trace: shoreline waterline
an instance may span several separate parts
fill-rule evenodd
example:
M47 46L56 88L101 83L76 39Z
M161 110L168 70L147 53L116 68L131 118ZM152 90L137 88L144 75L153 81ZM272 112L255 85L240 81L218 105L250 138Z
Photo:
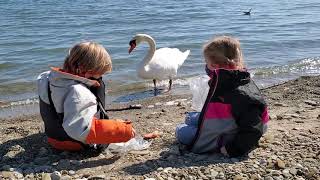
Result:
M30 116L35 115L39 113L38 97L33 97L35 98L31 98L23 100L8 102L0 101L0 119L16 118L22 116ZM106 109L113 104L125 104L134 103L137 101L142 101L150 99L155 97L154 95L153 88L151 88L151 85L146 85L146 87L138 89L139 90L124 91L117 94L113 93L107 94L106 99ZM255 80L253 76L253 78L258 86L262 90L267 89L276 86L287 83L287 82L292 80L297 79L304 77L311 77L311 75L307 75L306 76L302 75L302 76L287 78L280 81L278 78L278 82L262 86L261 83L259 85L259 80ZM181 85L176 84L172 90L169 95L184 95L191 96L191 92L188 84ZM165 93L166 85L165 81L161 82L160 91ZM169 94L161 94L160 92L160 96L165 96ZM312 75L313 76L320 76L318 75Z
M254 67L248 69L258 86L262 88L281 82L307 75L320 75L320 57L311 57L295 60L288 64L284 65ZM145 90L153 87L152 81L148 81L140 79L136 76L136 72L129 72L126 76L119 74L119 71L115 70L110 74L104 76L104 80L107 86L106 91L112 96L118 96L118 94L127 93L131 93ZM38 97L37 96L36 93L36 76L33 81L13 82L15 83L9 81L4 83L0 83L0 107L2 102L8 102L21 101ZM182 86L186 86L191 78L201 75L204 71L204 64L202 61L198 66L193 68L194 70L191 69L187 71L193 72L195 73L189 75L179 70L178 75L174 80L172 85ZM163 81L159 82L159 86L167 86L169 82Z

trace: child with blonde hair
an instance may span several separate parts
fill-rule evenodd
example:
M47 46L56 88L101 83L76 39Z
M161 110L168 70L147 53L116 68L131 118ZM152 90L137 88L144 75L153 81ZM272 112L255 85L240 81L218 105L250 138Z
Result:
M65 150L76 151L88 148L95 144L106 144L120 142L125 142L131 139L135 134L131 122L120 120L113 120L109 119L105 112L105 85L102 79L102 75L106 73L110 73L112 69L112 63L111 58L105 48L97 43L91 42L85 42L77 44L71 48L64 62L63 68L51 68L51 71L44 72L38 76L38 89L40 104L40 111L44 124L48 142L53 147L60 150Z
M206 100L200 113L189 113L186 118L185 123L178 125L176 132L176 138L180 143L188 146L193 152L198 153L219 152L227 156L233 157L245 155L254 149L266 129L266 124L268 120L267 106L258 88L250 77L250 73L246 71L241 50L239 41L231 37L225 36L219 36L205 44L203 48L203 53L206 64L205 70L210 79L208 83L210 88Z

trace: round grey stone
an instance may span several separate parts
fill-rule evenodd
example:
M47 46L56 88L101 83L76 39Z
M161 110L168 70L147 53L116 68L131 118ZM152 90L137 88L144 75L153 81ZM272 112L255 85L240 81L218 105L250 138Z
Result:
M303 169L303 166L300 164L298 163L294 166L298 169Z
M61 173L57 171L54 171L53 174L52 172L50 176L52 180L60 180L61 178Z
M75 171L71 170L69 170L68 173L70 175L75 175L77 173Z
M50 174L46 173L44 173L40 176L42 176L41 179L44 180L51 180Z
M292 167L289 171L292 175L296 175L297 173L297 169L293 168Z
M268 176L263 179L265 180L275 180L270 176Z
M210 176L214 178L220 173L212 169L210 171Z
M284 169L282 172L283 176L288 178L291 177L290 170L291 169Z
M101 180L106 178L106 176L104 175L94 175L96 176L92 176L87 179L90 180L100 180L101 178ZM111 176L110 179L112 178Z
M164 169L163 172L167 173L172 170L172 167L168 167Z
M62 176L60 180L71 180L72 178L72 177L68 175L63 175L65 176Z

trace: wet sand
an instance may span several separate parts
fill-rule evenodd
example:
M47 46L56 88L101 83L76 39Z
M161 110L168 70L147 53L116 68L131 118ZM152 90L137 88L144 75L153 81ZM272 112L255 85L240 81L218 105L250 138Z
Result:
M227 159L219 154L210 154L199 155L179 150L174 134L176 125L184 121L185 112L191 111L191 94L177 95L163 95L156 97L124 104L113 104L111 108L125 107L138 104L142 105L142 109L113 112L109 112L109 116L113 118L129 119L134 122L134 127L139 135L159 130L161 137L151 140L151 146L146 150L129 152L121 155L105 151L101 153L72 153L56 151L48 146L44 135L41 131L41 120L38 115L11 119L0 120L0 178L15 179L47 179L51 178L78 179L198 179L313 179L320 180L320 90L320 76L315 77L304 77L262 90L268 102L271 120L268 131L260 141L257 149L250 153L248 157Z

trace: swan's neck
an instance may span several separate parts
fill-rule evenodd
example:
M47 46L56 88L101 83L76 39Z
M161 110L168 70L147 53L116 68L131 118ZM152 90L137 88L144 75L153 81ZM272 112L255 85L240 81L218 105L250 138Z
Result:
M153 57L154 54L156 49L156 45L154 40L150 37L148 36L144 36L143 41L146 41L149 45L149 49L147 54L144 58L142 62L145 66L148 62L150 62Z

